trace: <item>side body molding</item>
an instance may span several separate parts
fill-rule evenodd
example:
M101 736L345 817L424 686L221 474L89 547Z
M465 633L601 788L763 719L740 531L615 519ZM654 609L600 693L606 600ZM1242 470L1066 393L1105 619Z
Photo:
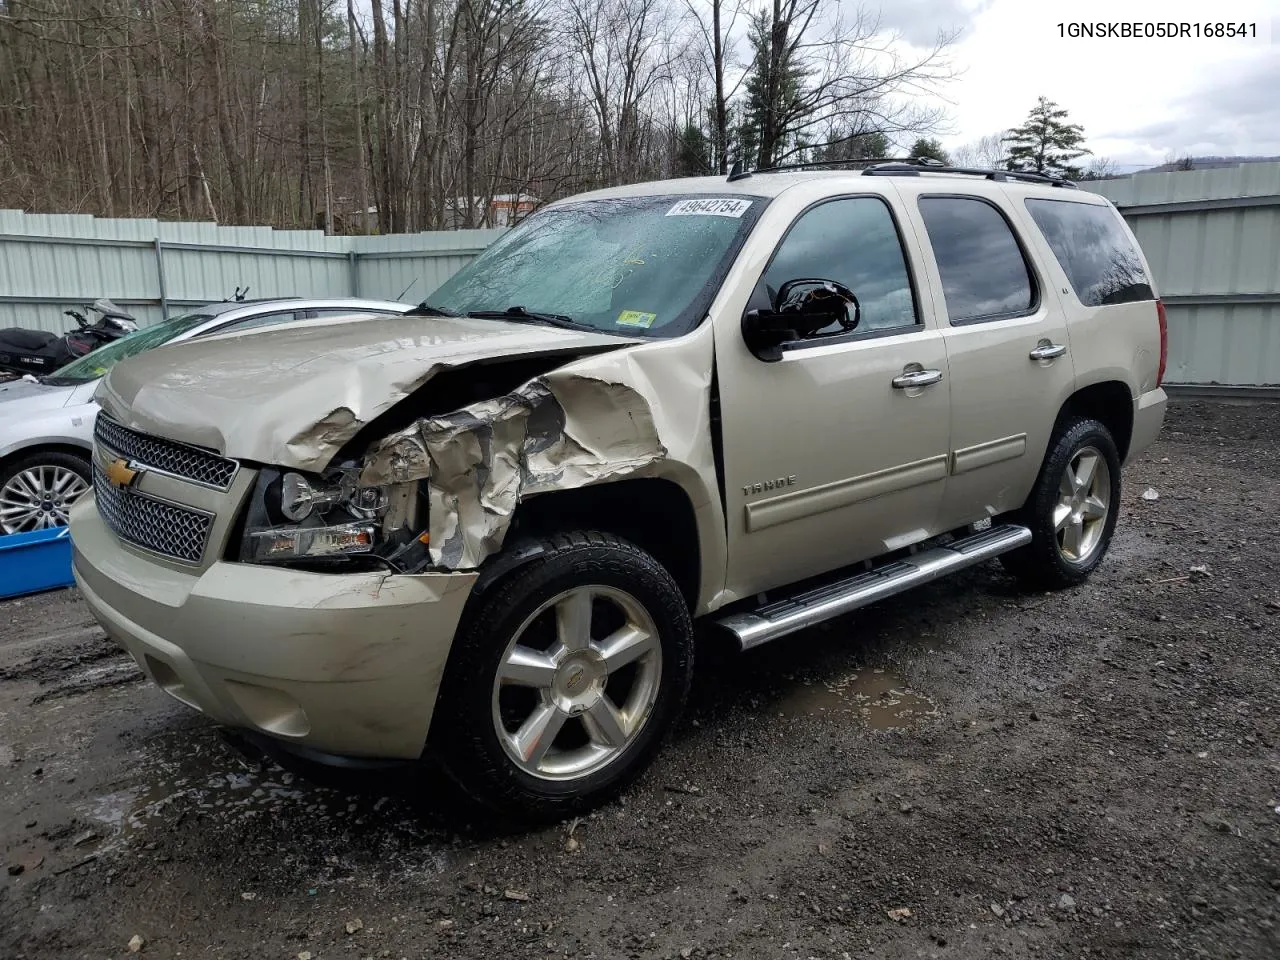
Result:
M948 472L948 456L942 454L886 469L805 489L746 504L746 530L753 532L864 501L883 495L945 478Z

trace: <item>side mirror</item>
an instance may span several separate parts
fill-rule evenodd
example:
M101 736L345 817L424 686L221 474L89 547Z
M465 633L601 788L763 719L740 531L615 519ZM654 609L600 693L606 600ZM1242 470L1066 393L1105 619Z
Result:
M854 331L860 320L860 306L856 297L849 288L834 281L819 279L798 279L784 283L779 290L771 310L749 310L743 317L742 325L744 341L750 350L761 360L775 361L781 358L783 344L808 338L832 324L838 324L846 331Z
M771 310L753 309L744 314L742 322L742 332L744 341L750 351L760 359L770 362L780 360L782 355L782 345L801 338L793 322L794 318Z

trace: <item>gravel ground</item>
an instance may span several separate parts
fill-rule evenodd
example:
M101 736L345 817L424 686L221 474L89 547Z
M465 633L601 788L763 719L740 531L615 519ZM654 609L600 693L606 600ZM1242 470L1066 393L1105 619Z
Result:
M135 944L148 957L298 958L806 957L1280 957L1280 649L1280 560L1280 404L1235 405L1186 402L1173 406L1161 441L1126 472L1125 512L1109 559L1086 587L1056 595L1019 595L995 562L745 657L707 657L690 709L658 762L622 801L572 825L505 834L445 798L432 775L311 780L231 751L213 726L148 685L96 628L73 590L0 605L0 886L0 956L7 958L124 957Z

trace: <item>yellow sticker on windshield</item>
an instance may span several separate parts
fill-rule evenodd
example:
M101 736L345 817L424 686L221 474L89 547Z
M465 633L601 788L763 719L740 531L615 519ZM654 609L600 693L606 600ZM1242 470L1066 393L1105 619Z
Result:
M619 315L616 321L618 325L639 327L649 329L657 319L656 313L628 310L624 310Z

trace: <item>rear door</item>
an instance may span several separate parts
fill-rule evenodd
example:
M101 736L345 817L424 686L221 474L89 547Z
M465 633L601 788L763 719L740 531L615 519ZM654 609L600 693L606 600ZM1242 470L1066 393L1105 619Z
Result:
M1026 196L1022 202L1029 224L1027 233L1039 232L1047 249L1043 258L1054 274L1071 331L1073 353L1078 377L1077 388L1101 381L1116 381L1126 384L1134 398L1158 387L1161 344L1160 328L1149 271L1135 239L1118 212L1103 198L1072 192L1057 191L1055 196Z
M949 193L937 179L899 185L926 244L930 272L943 297L943 333L951 382L951 442L946 489L939 514L945 526L955 527L1020 507L1033 485L1060 407L1073 390L1075 377L1065 319L1058 296L1013 224L1019 222L1004 191L994 187L968 194Z

